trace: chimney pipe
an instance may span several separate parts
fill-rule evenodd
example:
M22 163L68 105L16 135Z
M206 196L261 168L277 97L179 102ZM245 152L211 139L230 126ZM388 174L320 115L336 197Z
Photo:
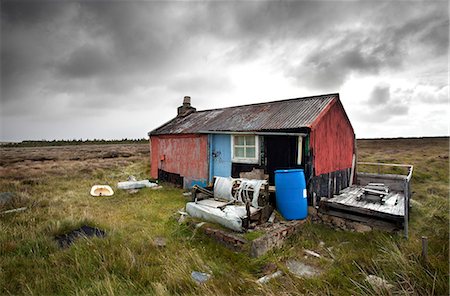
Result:
M183 98L183 102L182 106L178 107L177 111L177 117L183 117L188 115L194 112L196 112L196 108L193 108L191 105L191 98L190 96L186 96Z

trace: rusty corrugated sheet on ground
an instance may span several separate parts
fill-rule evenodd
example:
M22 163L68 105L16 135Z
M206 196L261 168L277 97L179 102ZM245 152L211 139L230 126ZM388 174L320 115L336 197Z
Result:
M259 131L282 130L296 129L304 127L309 127L326 107L333 99L338 99L338 94L330 94L326 95L293 99L263 103L216 109L194 112L185 117L177 117L160 127L150 132L149 135L175 134L190 134L205 131L227 131L244 132Z

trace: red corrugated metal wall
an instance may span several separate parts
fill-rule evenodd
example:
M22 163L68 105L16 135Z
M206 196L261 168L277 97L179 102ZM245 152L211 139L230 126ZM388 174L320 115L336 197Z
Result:
M334 100L322 113L311 126L310 140L310 144L314 154L314 159L315 175L318 175L352 167L352 159L354 151L354 143L355 137L353 129L346 115L342 105L339 100Z
M208 139L207 135L159 135L159 136L150 136L151 150L151 177L156 179L158 176L158 168L168 172L179 174L184 177L203 179L208 179L208 155L207 151L208 147Z

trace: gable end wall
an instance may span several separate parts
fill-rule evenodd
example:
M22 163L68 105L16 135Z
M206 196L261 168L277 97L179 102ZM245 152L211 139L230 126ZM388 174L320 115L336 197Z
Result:
M311 128L310 138L314 156L314 162L315 176L340 170L351 168L355 141L355 134L342 105L339 100L334 100L322 114L313 124Z

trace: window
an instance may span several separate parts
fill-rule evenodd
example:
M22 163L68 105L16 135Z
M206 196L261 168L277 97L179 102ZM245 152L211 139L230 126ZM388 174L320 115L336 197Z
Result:
M233 162L244 163L258 163L259 157L259 144L258 137L254 135L235 135L231 137L233 139L232 143L232 147L233 157L232 155Z

